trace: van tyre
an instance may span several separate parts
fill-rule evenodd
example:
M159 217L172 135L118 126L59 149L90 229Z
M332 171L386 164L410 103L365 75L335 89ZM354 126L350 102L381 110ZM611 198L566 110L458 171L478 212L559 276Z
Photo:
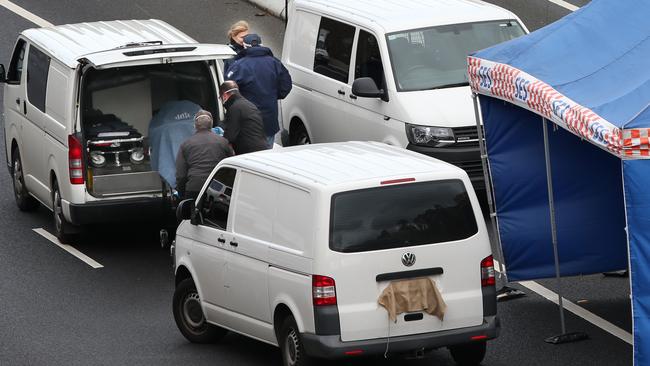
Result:
M70 223L66 219L63 213L62 202L61 196L57 181L54 179L52 186L52 206L54 225L55 231L55 235L61 243L71 243L75 236L73 233L74 229Z
M462 366L476 366L480 365L484 358L486 353L486 342L478 342L474 343L471 343L448 347L453 358L457 365Z
M224 329L208 323L203 313L198 292L194 283L190 277L180 282L176 287L173 297L173 313L175 321L179 329L185 338L194 343L213 343L224 337L228 331Z
M281 351L283 363L283 366L301 366L314 365L315 363L313 359L306 354L302 340L299 331L298 327L293 316L288 316L283 321L278 334L279 343Z
M34 211L39 205L35 198L30 195L25 185L23 167L19 151L16 147L13 154L12 169L12 177L15 200L18 207L22 211Z
M291 129L289 140L291 146L304 145L311 144L311 141L307 131L303 124L301 122L297 122Z

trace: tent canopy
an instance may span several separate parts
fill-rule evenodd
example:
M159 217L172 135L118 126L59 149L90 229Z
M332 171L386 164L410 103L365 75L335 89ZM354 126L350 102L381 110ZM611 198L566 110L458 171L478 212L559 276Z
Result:
M594 0L586 6L556 22L533 33L468 56L468 71L471 89L480 96L480 110L483 120L501 244L509 280L533 279L554 276L554 269L542 128L544 122L549 124L549 145L561 275L587 274L630 267L636 364L650 364L650 338L645 341L640 336L650 330L650 272L647 268L650 258L650 107L650 0Z

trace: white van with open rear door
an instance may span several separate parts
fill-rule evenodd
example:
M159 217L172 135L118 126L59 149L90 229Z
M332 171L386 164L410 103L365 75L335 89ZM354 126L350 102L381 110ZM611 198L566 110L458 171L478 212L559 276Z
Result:
M285 365L304 365L310 357L340 359L379 354L420 356L432 349L449 346L453 357L460 365L478 365L485 355L486 341L498 335L499 323L496 313L495 279L490 244L478 201L467 173L455 166L403 149L375 142L350 142L308 145L253 153L225 159L215 168L196 201L182 201L176 213L181 220L174 248L176 289L173 300L174 317L182 334L192 342L212 342L230 330L280 347ZM411 306L402 308L396 298L407 299Z
M115 220L142 219L159 219L164 216L167 188L150 156L149 125L160 111L175 111L169 118L186 119L200 108L208 110L217 116L223 114L217 99L217 86L222 79L222 68L218 60L231 57L235 54L225 45L200 44L171 25L159 20L130 20L75 24L25 30L19 36L6 74L1 78L4 83L4 122L7 165L12 176L17 207L25 211L35 209L39 202L53 211L55 234L63 242L69 241L80 225Z

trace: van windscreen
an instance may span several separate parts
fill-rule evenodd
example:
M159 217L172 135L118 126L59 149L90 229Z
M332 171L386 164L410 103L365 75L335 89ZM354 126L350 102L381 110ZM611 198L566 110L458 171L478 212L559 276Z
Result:
M477 222L464 184L459 180L442 180L373 188L346 192L335 194L332 199L329 246L332 250L340 252L359 252L415 246L460 240L471 237L478 232Z
M524 34L523 28L514 20L456 24L395 32L387 35L387 40L395 81L398 91L410 91L436 89L468 85L467 72L467 56L474 52L515 38Z

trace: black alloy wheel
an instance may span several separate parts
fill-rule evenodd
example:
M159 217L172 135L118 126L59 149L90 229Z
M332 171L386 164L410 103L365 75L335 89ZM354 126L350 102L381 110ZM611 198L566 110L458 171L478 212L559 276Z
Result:
M63 213L62 202L60 191L58 185L58 183L55 179L52 184L52 207L53 217L55 229L55 235L61 243L70 243L74 240L74 235L72 232L72 226L65 218Z
M188 278L180 282L176 287L173 297L173 313L175 321L179 329L185 338L194 343L212 343L219 340L227 334L227 330L208 323L204 316L199 295L192 279Z
M12 177L15 201L18 207L21 211L34 211L39 205L37 200L29 194L25 184L23 166L19 150L16 148L13 154L12 169Z
M304 145L311 144L311 140L306 129L302 123L298 123L292 130L290 134L290 146Z
M306 354L297 325L293 316L288 316L283 322L278 334L278 340L282 354L283 366L305 366L314 364L314 360Z

